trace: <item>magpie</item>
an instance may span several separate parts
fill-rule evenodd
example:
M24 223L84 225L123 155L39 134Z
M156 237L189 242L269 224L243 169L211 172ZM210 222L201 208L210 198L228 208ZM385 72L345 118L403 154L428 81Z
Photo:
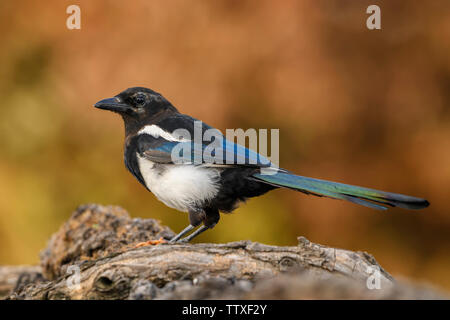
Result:
M376 209L385 210L388 206L409 209L424 209L430 204L427 200L410 196L296 175L275 166L262 155L224 138L211 153L206 153L207 143L193 139L198 120L181 113L162 95L150 89L142 87L132 87L111 98L104 99L94 104L96 108L112 111L122 116L125 127L124 160L127 168L142 185L168 206L188 214L190 224L169 242L188 242L201 233L214 227L220 219L220 213L230 213L242 202L249 198L255 197L277 188L285 188L299 191L305 194L343 200ZM202 122L200 128L202 134L213 128ZM225 163L213 160L219 155L232 160ZM181 129L190 135L190 139L174 133ZM263 173L264 168L271 172Z

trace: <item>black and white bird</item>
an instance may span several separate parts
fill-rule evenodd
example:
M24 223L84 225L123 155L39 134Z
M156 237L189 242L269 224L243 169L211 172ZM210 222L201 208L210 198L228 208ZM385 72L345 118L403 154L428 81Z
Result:
M122 116L125 126L125 140L124 155L125 165L138 181L169 207L188 213L190 224L169 242L189 241L204 231L212 228L219 222L220 212L228 213L236 209L239 203L249 198L259 196L278 187L293 189L307 194L345 200L372 208L384 210L388 206L410 209L422 209L429 205L427 200L419 198L295 175L286 170L273 168L266 158L248 149L225 139L220 148L216 148L215 153L223 153L224 158L231 153L234 161L219 164L203 153L208 144L183 138L173 133L180 128L194 137L197 120L187 115L182 114L167 100L159 93L143 87L132 87L111 98L96 102L95 107L116 112ZM173 160L174 148L179 148L188 145L190 152L179 153L181 159ZM201 127L202 133L213 128L203 123ZM264 168L277 171L267 175L262 172ZM202 156L198 162L196 157L200 149ZM186 237L181 238L197 227L199 228ZM249 161L256 154L257 161Z

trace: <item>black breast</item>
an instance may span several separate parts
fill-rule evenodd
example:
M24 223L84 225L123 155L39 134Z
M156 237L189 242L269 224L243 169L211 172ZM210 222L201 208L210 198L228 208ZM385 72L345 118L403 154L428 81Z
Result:
M138 146L138 142L139 136L135 135L130 137L125 140L124 153L124 160L126 168L129 170L142 185L147 188L143 177L140 171L137 156Z

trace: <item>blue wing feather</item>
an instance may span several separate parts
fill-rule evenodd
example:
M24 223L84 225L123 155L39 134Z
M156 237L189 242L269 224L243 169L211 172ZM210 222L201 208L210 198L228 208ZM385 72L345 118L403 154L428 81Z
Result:
M220 145L215 146L211 145L207 151L208 145L206 144L199 144L189 141L184 141L180 142L163 140L165 141L152 149L158 152L166 154L166 156L171 158L173 163L194 164L239 165L263 167L270 167L272 164L268 158L252 150L228 140L224 139Z

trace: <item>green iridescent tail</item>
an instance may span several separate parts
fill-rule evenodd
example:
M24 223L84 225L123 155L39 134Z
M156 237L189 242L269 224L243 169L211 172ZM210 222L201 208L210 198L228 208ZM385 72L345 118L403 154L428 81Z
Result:
M387 209L384 205L409 209L420 209L428 207L429 203L427 200L410 196L382 191L356 186L317 179L294 175L284 172L279 172L272 175L255 174L252 176L258 180L275 186L289 188L305 193L337 199L346 200L361 205L376 209L383 210Z

